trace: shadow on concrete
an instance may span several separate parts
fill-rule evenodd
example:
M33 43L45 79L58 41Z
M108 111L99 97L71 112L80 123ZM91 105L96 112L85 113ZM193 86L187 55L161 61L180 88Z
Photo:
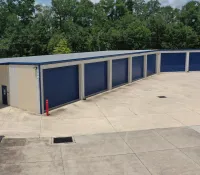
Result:
M7 105L0 104L0 110L7 107L9 106Z

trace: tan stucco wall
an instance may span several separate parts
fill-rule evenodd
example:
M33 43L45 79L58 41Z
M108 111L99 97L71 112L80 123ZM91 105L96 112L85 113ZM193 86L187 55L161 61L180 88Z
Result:
M9 69L10 79L10 105L16 107L30 111L35 113L39 113L39 104L40 106L39 99L39 91L38 84L39 78L35 66L12 65L10 65Z
M7 87L8 92L9 90L9 70L8 65L0 65L0 104L2 104L2 85L8 86ZM8 95L8 104L9 102L9 93Z

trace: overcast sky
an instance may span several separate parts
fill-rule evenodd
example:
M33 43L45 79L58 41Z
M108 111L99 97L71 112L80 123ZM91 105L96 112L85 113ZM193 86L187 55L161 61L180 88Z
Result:
M164 5L171 5L171 6L179 8L186 4L188 2L192 0L160 0L161 4Z
M160 0L161 4L164 5L171 5L171 6L179 8L188 2L192 0ZM45 4L49 5L51 2L51 0L35 0L39 3ZM91 0L94 2L98 2L100 0Z

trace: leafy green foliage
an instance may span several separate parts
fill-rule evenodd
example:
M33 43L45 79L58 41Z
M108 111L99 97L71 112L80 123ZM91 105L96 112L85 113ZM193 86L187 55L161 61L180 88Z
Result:
M67 40L65 39L61 39L55 47L53 51L53 54L66 54L71 53L71 51L69 47L68 46Z
M53 54L54 49L59 43L63 38L65 36L62 34L55 33L51 38L49 41L47 48L48 48L48 52L51 54Z
M181 12L181 17L180 15L181 22L182 22L186 25L192 27L199 35L200 33L200 2L198 1L192 1L188 3L183 7L183 8Z
M177 23L179 24L169 24L166 29L166 31L164 35L162 44L163 48L172 49L177 49L181 48L186 49L193 48L197 48L199 41L198 37L194 30L190 27L189 26L185 26L181 23Z
M184 5L181 9L177 9L170 6L161 6L158 0L101 0L97 3L94 3L90 0L52 0L52 6L44 6L40 4L36 4L34 0L0 0L0 57L28 56L33 55L56 54L75 52L84 52L91 51L112 50L135 49L175 49L196 48L200 48L200 2L194 0Z

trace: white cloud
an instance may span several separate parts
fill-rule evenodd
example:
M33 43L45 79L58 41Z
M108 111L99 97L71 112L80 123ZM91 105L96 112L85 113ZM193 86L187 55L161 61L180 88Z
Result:
M160 0L160 3L165 6L166 5L172 5L170 6L175 7L179 8L186 4L188 2L192 0Z

